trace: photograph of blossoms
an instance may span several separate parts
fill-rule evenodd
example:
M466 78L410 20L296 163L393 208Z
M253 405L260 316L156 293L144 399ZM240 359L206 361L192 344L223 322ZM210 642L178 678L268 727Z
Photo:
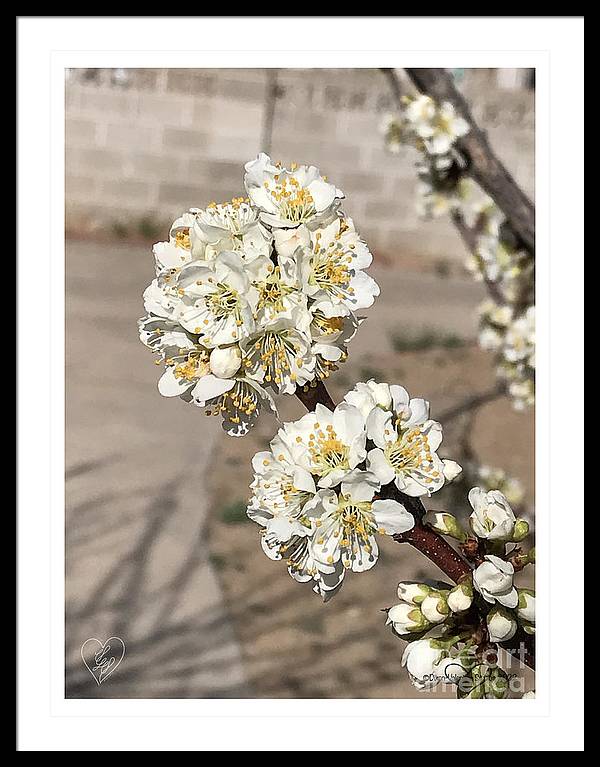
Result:
M535 510L534 483L535 347L534 69L275 69L71 69L66 71L66 686L66 698L377 698L526 699L535 698ZM115 640L99 648L92 663L84 649L91 636Z

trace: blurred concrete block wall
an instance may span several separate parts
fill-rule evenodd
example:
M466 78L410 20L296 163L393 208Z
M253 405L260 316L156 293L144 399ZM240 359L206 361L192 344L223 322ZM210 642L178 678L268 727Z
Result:
M80 235L105 234L150 236L153 227L159 231L183 210L243 194L243 163L268 148L275 160L315 163L348 195L345 207L380 258L402 256L461 257L464 250L450 223L439 221L423 224L415 214L415 154L410 148L395 156L385 151L380 126L384 115L393 109L386 80L377 69L286 69L274 71L243 69L69 69L66 80L66 208L67 232ZM534 161L534 90L530 70L461 70L456 75L482 126L488 129L494 148L527 191L533 191ZM275 81L276 91L272 121L269 131L269 96Z

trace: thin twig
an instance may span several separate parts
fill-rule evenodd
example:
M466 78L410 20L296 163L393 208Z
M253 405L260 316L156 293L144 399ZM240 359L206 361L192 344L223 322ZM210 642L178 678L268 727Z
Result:
M464 219L463 214L458 210L452 211L452 220L467 248L474 254L476 258L480 259L477 253L478 249L478 241L479 233L476 227L469 227ZM497 305L506 305L507 301L498 283L487 276L484 269L484 281L490 295Z
M448 408L436 416L441 422L447 423L462 415L480 407L501 397L505 394L505 390L503 386L499 385L490 390L470 396L461 402Z

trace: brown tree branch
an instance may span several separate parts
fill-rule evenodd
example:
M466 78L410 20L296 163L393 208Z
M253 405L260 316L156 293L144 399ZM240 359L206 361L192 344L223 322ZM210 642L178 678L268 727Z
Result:
M487 193L504 213L512 229L519 237L524 248L533 256L535 249L535 210L534 205L494 153L484 131L479 128L466 101L455 85L451 74L444 69L421 68L417 69L407 68L406 72L418 89L438 102L448 101L469 124L471 131L457 141L456 146L463 156L466 163L466 171ZM389 81L391 77L390 71L395 78L394 70L385 70ZM399 90L399 85L394 91L395 99Z
M420 498L412 498L399 491L392 485L385 489L390 497L397 499L415 516L416 524L409 532L392 536L396 542L410 544L422 553L453 581L457 582L462 578L472 572L471 566L443 537L433 530L424 526L421 522L425 509ZM333 411L335 404L322 381L318 381L315 386L309 386L304 390L297 391L297 396L309 412L313 411L319 402ZM522 660L531 668L535 668L534 642L532 635L523 635L520 648L504 648L512 655Z

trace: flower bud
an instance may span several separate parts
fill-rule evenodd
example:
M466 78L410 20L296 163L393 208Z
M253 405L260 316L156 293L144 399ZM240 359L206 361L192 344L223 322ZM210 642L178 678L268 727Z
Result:
M436 591L433 591L425 597L421 604L420 608L423 615L430 623L434 624L443 622L446 619L450 612L445 596Z
M219 378L225 379L230 378L239 370L241 363L241 352L238 345L234 345L226 348L216 348L212 350L209 361L211 372Z
M437 664L441 660L444 651L433 641L427 639L412 641L407 647L402 657L402 666L406 667L413 685L419 689L433 688L439 680L436 670Z
M530 529L529 523L523 519L517 519L514 528L511 540L513 542L521 542L528 536Z
M517 630L517 622L511 612L500 606L495 606L488 614L486 618L487 625L490 641L495 642L504 642L510 640L515 634Z
M436 665L434 671L439 678L439 679L449 683L457 684L460 679L468 673L466 666L459 655L456 657L450 657L442 658Z
M402 603L392 607L388 610L386 624L391 624L396 633L402 635L423 631L430 627L429 623L424 617L420 609L412 604L406 603Z
M411 603L418 606L432 590L429 586L423 583L411 582L399 582L397 591L398 596L402 601Z
M468 498L473 510L470 519L471 528L476 536L483 539L493 541L502 541L511 540L514 532L516 518L504 495L496 490L485 492L482 488L476 487L469 492Z
M516 608L518 601L517 591L513 584L514 567L511 563L505 561L494 555L485 555L485 561L473 571L473 583L475 588L488 603L497 603L509 608Z
M535 699L536 695L535 694L535 690L530 690L532 691L525 692L521 697L521 699Z
M472 583L469 579L455 586L450 592L447 599L448 606L452 612L456 613L463 612L469 609L473 601L473 590Z
M451 514L445 512L427 511L423 517L423 523L437 532L454 538L461 541L465 540L466 536L457 519Z
M519 619L531 624L535 623L535 592L529 589L518 589L518 603L516 609L516 613Z

